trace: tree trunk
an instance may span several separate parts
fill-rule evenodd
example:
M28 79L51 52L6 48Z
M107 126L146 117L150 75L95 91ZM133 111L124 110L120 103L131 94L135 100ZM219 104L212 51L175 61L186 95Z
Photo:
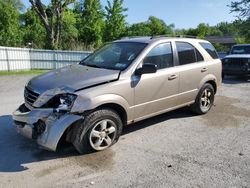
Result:
M46 10L49 9L45 7L41 2L41 0L29 0L29 1L36 12L41 19L42 22L46 30L47 40L47 47L50 49L58 49L60 46L61 42L62 22L62 14L70 3L74 2L74 0L65 0L63 4L62 2L64 1L60 0L51 0L52 7L50 8L51 10L51 15L48 16ZM54 14L56 18L56 20L54 20L54 19Z

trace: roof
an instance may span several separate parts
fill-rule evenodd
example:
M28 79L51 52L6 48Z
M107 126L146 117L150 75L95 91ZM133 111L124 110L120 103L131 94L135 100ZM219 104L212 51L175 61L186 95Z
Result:
M175 37L159 36L155 36L151 37L147 36L145 37L125 37L119 40L115 41L116 42L133 42L146 43L150 43L161 40L166 39L172 40L189 41L195 41L193 40L197 41L197 40L201 42L206 42L205 40L193 38L189 38Z

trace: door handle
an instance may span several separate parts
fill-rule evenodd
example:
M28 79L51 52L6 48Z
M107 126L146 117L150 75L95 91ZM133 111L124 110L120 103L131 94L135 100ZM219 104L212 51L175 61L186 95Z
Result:
M177 78L179 76L175 75L172 75L168 77L168 80L173 80Z
M201 72L205 72L209 69L207 68L203 68L202 67Z

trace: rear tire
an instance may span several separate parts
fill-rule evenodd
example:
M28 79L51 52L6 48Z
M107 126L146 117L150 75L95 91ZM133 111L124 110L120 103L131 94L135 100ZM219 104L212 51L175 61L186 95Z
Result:
M86 116L83 122L81 122L77 125L75 127L73 131L73 142L72 142L76 150L81 154L88 153L95 151L101 151L106 149L111 146L118 141L122 131L122 127L123 125L121 119L117 113L111 109L99 109Z
M206 114L211 108L213 106L214 98L214 89L212 85L208 83L207 83L203 85L198 94L196 98L195 103L191 106L191 110L197 114L202 115L202 114Z

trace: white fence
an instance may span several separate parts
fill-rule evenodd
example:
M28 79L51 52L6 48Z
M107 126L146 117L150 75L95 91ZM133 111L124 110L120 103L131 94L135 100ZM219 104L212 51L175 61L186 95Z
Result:
M62 67L71 64L75 64L90 54L92 53L88 51L72 51L50 50L31 49L25 48L21 48L1 47L0 45L0 71L26 70L37 69L54 69Z

